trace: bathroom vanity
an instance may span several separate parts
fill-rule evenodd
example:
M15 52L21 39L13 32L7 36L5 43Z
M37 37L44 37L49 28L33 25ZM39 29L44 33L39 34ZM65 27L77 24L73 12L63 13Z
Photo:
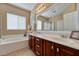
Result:
M67 39L57 36L44 35L36 33L31 33L29 36L29 46L32 51L38 56L78 56L79 54L79 41L78 40L68 39Z

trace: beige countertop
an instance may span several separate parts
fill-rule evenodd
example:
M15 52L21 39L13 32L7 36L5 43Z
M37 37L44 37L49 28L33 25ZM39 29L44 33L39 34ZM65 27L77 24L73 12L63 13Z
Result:
M65 46L66 46L79 50L79 40L76 40L68 38L64 38L58 35L45 34L41 33L30 33L30 35L31 35L42 38L43 39L48 40L52 42L53 42L64 45Z

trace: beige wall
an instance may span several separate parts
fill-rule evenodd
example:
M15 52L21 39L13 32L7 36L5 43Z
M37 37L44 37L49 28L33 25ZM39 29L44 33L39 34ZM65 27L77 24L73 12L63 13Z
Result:
M38 16L37 19L43 21L45 21L49 19L49 18L42 16Z
M52 17L49 18L50 20L58 22L62 27L64 27L61 25L60 21L62 22L63 25L64 15L71 12L73 12L77 10L76 6L78 4L72 3L67 10L64 11L62 14ZM54 28L57 29L57 26ZM61 20L59 21L59 20ZM59 26L59 25L58 25ZM59 28L60 28L60 27Z
M12 13L23 16L26 16L26 19L27 23L25 24L29 24L30 16L30 11L22 9L19 8L8 4L0 4L0 15L2 15L2 35L6 35L17 34L22 34L26 32L26 30L27 30L29 29L23 30L7 30L7 21L6 14L7 12Z
M49 18L50 20L55 21L62 20L63 19L63 15L62 14L52 17Z
M63 14L64 14L76 11L77 9L77 4L76 3L72 3L69 7Z
M68 13L73 12L77 10L76 6L77 4L76 3L72 3L67 10L66 10L61 14L50 18L50 19L55 21L58 20L63 20L63 15L67 14Z

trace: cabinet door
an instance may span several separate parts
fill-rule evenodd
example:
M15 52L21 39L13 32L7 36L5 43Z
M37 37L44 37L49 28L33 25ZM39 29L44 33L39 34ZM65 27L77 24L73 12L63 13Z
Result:
M63 56L73 56L75 54L73 52L66 49L61 48L60 51L60 55Z
M31 50L32 48L32 36L30 34L29 39L29 46Z
M45 42L45 55L48 56L54 56L55 54L54 44L52 42L46 41Z
M35 38L36 37L32 36L32 49L34 53L35 51Z
M59 44L55 44L56 48L56 55L61 56L71 56L75 55L76 50L73 49Z
M55 51L56 55L56 56L60 56L60 48L58 47L55 48L56 52Z
M35 42L35 54L39 56L43 56L44 55L44 51L43 48L44 50L43 44L44 46L44 40L40 38L36 37Z
M35 50L35 54L39 56L43 56L43 55L42 52L43 54L42 49L43 47L37 44L36 43Z

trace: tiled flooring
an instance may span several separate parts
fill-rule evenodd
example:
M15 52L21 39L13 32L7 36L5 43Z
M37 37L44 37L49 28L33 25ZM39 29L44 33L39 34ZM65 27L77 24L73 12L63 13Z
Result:
M25 48L14 52L12 52L4 56L35 56L33 52L28 48Z

